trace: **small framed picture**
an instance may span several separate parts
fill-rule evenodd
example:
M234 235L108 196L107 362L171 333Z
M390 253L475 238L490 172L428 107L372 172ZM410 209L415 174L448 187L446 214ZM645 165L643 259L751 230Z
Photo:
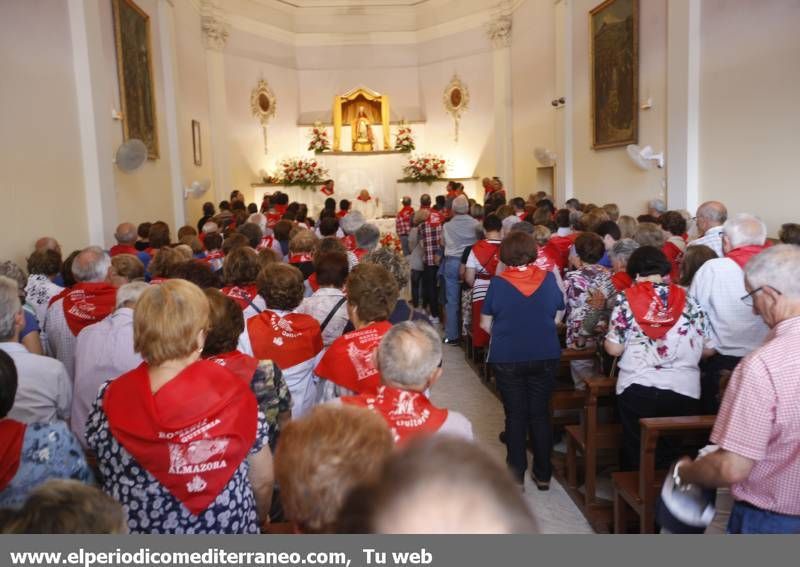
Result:
M192 120L192 132L193 152L193 156L194 164L198 166L202 165L202 156L201 143L200 124L198 120Z

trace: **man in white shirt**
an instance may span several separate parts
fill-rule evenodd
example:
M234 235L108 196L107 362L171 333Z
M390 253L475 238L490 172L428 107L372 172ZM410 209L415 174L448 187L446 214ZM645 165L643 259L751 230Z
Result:
M700 237L689 242L688 246L704 245L714 250L718 257L723 257L724 253L722 243L723 224L727 221L727 209L723 203L715 201L710 201L702 204L698 209L696 215L696 226Z
M71 398L71 382L62 362L47 357L30 353L19 341L19 335L24 323L24 317L18 294L18 284L9 278L0 275L0 348L13 359L18 375L18 386L13 406L7 417L25 423L48 423L59 419L68 421Z
M147 284L140 282L133 282L118 288L115 312L99 322L86 327L79 334L76 341L74 386L71 410L71 428L82 445L86 447L85 434L86 422L99 389L106 381L116 378L140 365L142 361L141 356L134 352L133 318L135 305L139 297L147 288Z
M76 337L82 328L100 321L114 310L116 291L109 282L109 274L111 263L109 255L98 247L88 247L77 255L71 267L76 283L65 296L51 304L48 308L44 328L47 335L50 353L64 364L70 377L74 377L75 365L74 361Z
M744 280L744 266L748 260L763 250L766 239L767 229L761 220L751 215L741 214L727 221L722 229L724 257L707 261L697 272L688 293L695 297L707 315L718 354L705 361L703 367L701 402L704 412L715 413L719 406L718 393L720 370L733 370L742 358L763 344L768 332L767 326L746 301L747 293Z

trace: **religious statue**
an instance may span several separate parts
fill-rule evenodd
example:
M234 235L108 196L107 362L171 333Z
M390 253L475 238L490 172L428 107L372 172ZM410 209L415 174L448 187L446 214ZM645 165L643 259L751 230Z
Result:
M358 152L369 152L374 151L374 139L370 121L366 114L365 107L359 106L358 115L351 125L352 129L353 151Z

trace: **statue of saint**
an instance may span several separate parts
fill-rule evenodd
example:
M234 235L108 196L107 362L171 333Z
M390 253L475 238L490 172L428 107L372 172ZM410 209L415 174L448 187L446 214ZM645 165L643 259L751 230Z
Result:
M353 144L353 151L358 152L369 152L374 151L374 139L372 129L364 107L360 106L358 112L358 117L351 123Z

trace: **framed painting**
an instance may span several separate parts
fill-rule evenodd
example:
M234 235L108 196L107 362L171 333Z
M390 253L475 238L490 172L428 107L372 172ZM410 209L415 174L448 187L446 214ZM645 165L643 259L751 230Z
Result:
M202 157L201 142L200 125L199 121L193 119L191 123L192 129L193 159L195 166L202 166Z
M638 86L639 0L607 0L590 11L591 64L591 92L593 140L593 149L604 149L638 143Z
M123 120L123 136L125 141L134 138L142 140L147 147L149 159L157 159L159 155L156 107L154 91L150 29L150 17L131 0L112 0L115 34L117 68Z

